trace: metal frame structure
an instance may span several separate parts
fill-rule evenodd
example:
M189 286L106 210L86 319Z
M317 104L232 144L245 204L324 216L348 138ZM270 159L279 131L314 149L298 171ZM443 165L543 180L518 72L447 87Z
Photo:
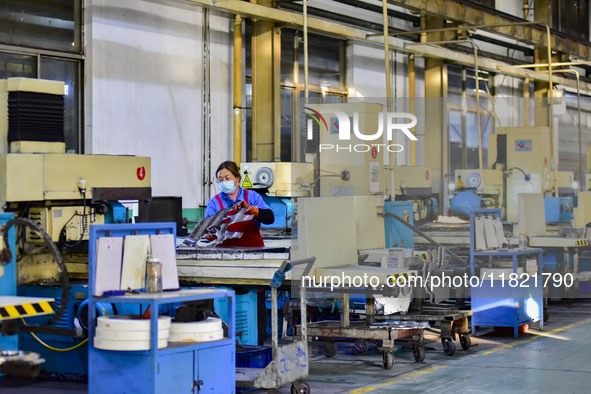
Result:
M264 368L236 368L236 387L276 389L287 383L292 383L291 393L310 394L310 387L303 379L308 376L309 371L308 356L308 337L306 308L301 308L301 337L292 343L284 345L279 345L278 322L278 311L277 283L272 283L271 287L272 345L272 361ZM308 275L316 258L312 257L301 260L283 261L277 272L283 274L288 271L294 266L304 265L303 277ZM302 286L300 290L301 305L305 305L306 299L306 288Z

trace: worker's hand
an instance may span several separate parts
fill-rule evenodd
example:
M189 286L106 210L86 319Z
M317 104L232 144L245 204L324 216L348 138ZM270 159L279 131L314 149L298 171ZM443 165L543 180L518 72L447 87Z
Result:
M259 209L258 207L249 205L246 201L241 201L235 204L241 208L244 208L248 214L251 214L255 217L253 218L258 218L259 213Z

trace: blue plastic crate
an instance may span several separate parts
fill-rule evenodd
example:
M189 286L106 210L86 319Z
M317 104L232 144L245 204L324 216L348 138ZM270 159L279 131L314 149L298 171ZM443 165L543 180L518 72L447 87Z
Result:
M239 351L237 348L236 355L236 367L249 368L265 368L272 360L272 347L244 346L244 351Z

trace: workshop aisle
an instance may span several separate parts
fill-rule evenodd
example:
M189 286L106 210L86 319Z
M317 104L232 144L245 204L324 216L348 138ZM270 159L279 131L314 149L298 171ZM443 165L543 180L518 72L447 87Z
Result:
M467 351L462 350L458 343L456 355L445 356L437 336L437 330L427 330L426 335L426 357L424 362L416 363L410 351L397 352L394 367L388 371L383 368L381 353L372 345L367 353L360 354L356 351L352 342L338 341L338 354L330 359L321 354L322 342L311 343L310 375L307 379L311 387L312 394L325 394L444 393L586 393L590 393L591 369L589 358L591 347L588 335L591 330L591 301L578 301L574 303L559 303L549 305L550 319L545 325L546 331L540 332L533 329L517 338L488 334L472 339L473 347ZM0 379L0 393L5 394L29 394L33 393L52 394L82 394L87 392L87 385L83 383ZM290 385L284 385L277 393L290 394ZM265 390L250 390L243 393L256 394L267 394Z
M473 339L473 347L468 351L458 350L454 356L445 356L438 342L426 343L427 353L424 363L415 363L409 351L397 357L392 371L379 370L379 354L375 354L373 362L366 363L350 360L351 366L341 366L341 376L345 370L351 375L345 380L324 371L324 379L331 376L335 384L330 384L327 380L318 379L318 369L325 369L327 365L313 361L310 379L313 392L332 393L417 393L520 393L527 392L550 393L588 393L591 379L591 365L588 361L591 348L588 334L591 330L591 303L577 302L550 306L551 318L545 325L547 331L541 332L531 329L529 334L523 334L518 338L486 335ZM348 389L343 389L346 384L350 385Z

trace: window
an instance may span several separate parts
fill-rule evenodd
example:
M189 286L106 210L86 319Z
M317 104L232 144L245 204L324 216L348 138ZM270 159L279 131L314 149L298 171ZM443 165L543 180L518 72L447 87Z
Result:
M0 42L11 45L75 53L80 52L81 45L80 10L80 0L0 0Z
M304 100L304 58L302 38L302 32L283 27L281 37L281 161L303 161L306 141L302 132L295 138L292 131L305 124L304 113L302 109ZM341 68L344 52L344 41L319 35L309 34L309 62L308 66L309 76L309 95L310 103L336 103L345 101L344 93L335 93L334 90L340 91L341 87L345 85ZM252 101L252 85L250 81L252 76L251 59L251 40L252 24L246 23L245 44L246 60L245 65L247 82L245 87L246 107L251 109ZM246 161L252 160L252 111L245 110ZM296 79L294 69L297 63L297 71L299 75ZM295 151L296 147L300 148L300 152Z
M589 41L589 0L571 0L567 1L557 0L552 0L552 28L580 39L587 41Z

